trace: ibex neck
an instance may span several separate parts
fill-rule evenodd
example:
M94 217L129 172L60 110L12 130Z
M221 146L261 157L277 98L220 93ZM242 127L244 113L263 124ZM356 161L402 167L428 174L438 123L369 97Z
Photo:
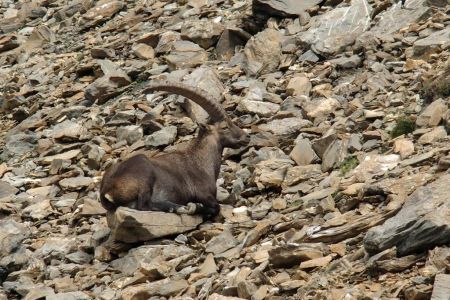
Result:
M223 149L222 145L218 142L217 137L212 135L206 135L195 142L190 146L193 151L189 151L195 156L193 158L200 169L204 170L209 176L213 176L217 179L220 169L222 153Z

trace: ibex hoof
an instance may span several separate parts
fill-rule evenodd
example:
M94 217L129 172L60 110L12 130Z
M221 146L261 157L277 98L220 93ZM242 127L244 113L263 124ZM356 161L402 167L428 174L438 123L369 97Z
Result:
M180 214L187 214L191 215L195 214L195 213L197 209L197 205L194 203L189 202L186 206L181 207L177 209L177 213Z

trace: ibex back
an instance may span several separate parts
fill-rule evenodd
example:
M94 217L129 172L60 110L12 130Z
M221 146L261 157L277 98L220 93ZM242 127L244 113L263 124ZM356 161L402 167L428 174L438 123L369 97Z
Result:
M144 91L149 92L159 90L176 93L192 100L204 108L209 114L214 123L210 125L200 125L199 135L185 149L149 158L142 154L134 156L109 168L104 174L100 188L100 199L103 206L108 210L113 210L120 206L125 206L141 210L156 210L168 212L187 213L198 213L208 218L217 215L221 209L216 198L216 182L219 175L223 148L237 148L247 145L249 141L249 137L247 133L232 122L218 101L203 91L189 87L183 84L164 81L152 84Z

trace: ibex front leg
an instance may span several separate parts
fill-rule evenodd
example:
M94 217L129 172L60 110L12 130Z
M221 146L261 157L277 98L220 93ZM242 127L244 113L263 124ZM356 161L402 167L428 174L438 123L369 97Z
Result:
M196 213L203 215L206 219L209 219L215 217L220 211L220 206L217 200L214 196L210 196L205 199L199 199L199 203L195 203L196 205Z
M168 200L163 197L152 197L152 193L149 191L145 191L139 196L138 205L138 209L141 210L162 211L165 212L181 214L194 214L196 210L196 204L190 203L186 206L175 203Z

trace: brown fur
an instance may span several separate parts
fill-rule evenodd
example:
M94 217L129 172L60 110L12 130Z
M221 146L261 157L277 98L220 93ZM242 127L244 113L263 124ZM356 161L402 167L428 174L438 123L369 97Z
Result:
M100 188L100 199L103 206L108 210L113 210L119 206L126 206L141 210L158 210L172 212L189 203L198 203L197 212L208 217L214 216L218 214L220 207L216 199L216 182L220 169L222 152L224 147L237 148L248 144L249 138L244 131L227 119L201 129L197 138L192 142L185 149L149 158L141 154L132 157L111 167L105 173Z

